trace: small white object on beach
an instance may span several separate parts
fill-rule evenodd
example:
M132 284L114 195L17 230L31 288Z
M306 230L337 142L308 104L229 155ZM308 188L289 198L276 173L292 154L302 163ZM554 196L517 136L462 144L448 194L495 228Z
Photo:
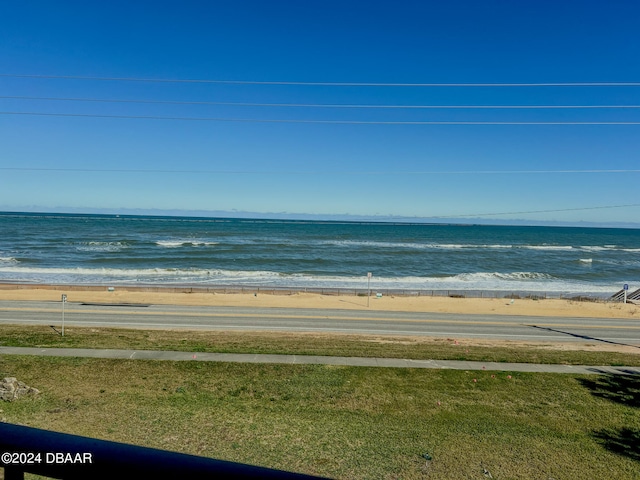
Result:
M376 293L376 298L380 298L382 297L382 293Z
M108 287L107 290L108 292L112 292L116 290L115 289L114 287Z

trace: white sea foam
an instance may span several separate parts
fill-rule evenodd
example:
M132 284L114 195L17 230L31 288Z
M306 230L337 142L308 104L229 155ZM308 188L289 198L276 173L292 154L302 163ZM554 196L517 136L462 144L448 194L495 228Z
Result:
M579 248L582 250L587 251L600 252L604 251L609 252L625 252L636 253L640 252L640 248L625 248L619 247L615 245L605 245L603 246L580 246Z
M159 268L133 269L105 268L58 268L2 266L0 270L0 274L14 274L41 276L68 276L71 282L78 278L93 277L97 279L115 279L119 278L126 279L154 279L171 282L177 279L181 280L188 278L194 281L205 278L213 280L223 278L229 281L241 278L253 279L272 278L279 278L291 275L268 271L237 271L214 269L199 269L195 268L189 269Z
M572 246L552 245L525 245L521 247L523 248L535 250L546 250L555 251L568 250L572 250L573 248Z
M601 246L593 245L574 246L568 245L549 245L545 244L539 245L488 244L465 244L443 243L396 242L389 242L358 240L329 240L319 242L320 244L344 247L394 248L421 249L442 249L447 250L470 249L507 249L520 248L532 250L551 251L564 251L579 250L591 252L610 251L640 252L640 248L620 248L615 245L605 245Z
M159 246L167 248L177 248L187 246L199 247L200 246L213 246L219 244L219 242L194 240L188 239L190 240L161 240L154 242Z
M183 246L187 242L180 240L159 240L161 241L156 241L156 245L167 248L177 248Z
M136 277L150 275L156 275L160 273L172 275L182 270L153 268L154 269L129 269L107 268L56 268L34 267L2 267L0 272L13 272L27 274L52 274L57 275L110 276L108 275L127 277ZM197 274L198 270L183 270L186 272L190 272L190 274ZM199 271L204 273L205 275L207 271Z
M476 272L474 273L463 273L449 278L453 280L457 280L463 282L477 282L475 283L486 281L490 282L501 281L515 281L522 282L544 280L551 280L555 278L548 274L533 272L512 272L508 273L492 272Z
M14 264L18 263L18 260L16 258L12 257L8 257L0 256L0 264L4 263L7 264Z
M478 273L467 273L441 278L434 277L423 280L422 289L449 290L506 291L549 292L576 293L585 293L585 292L606 294L615 291L615 285L596 284L585 282L563 280L544 273L532 272L512 272L508 273L492 272L480 272Z
M425 248L440 249L450 249L454 250L459 249L508 249L513 248L513 245L499 244L443 244L433 243L431 244L424 244L423 247Z
M403 242L385 242L373 241L337 240L321 241L320 244L325 244L346 247L352 247L356 246L380 248L396 248L419 249L444 249L448 250L467 249L504 249L513 248L513 245L492 244L488 245L482 244L451 244L429 243Z
M580 246L579 249L584 251L591 252L610 251L614 249L609 247L603 246Z
M578 260L582 263L591 264L593 261L593 259L591 258L582 258Z
M92 242L87 242L77 245L76 248L78 251L111 252L115 252L120 251L125 248L127 248L126 244L122 242L112 242L90 241Z
M112 268L38 268L13 265L0 267L0 280L4 280L34 283L57 283L64 284L83 283L94 284L111 283L132 284L183 285L196 284L204 286L230 285L241 286L287 288L336 288L361 289L366 288L367 282L366 276L340 276L330 275L288 274L271 271L239 271L216 269L174 269L160 268L136 269L132 270ZM423 277L415 276L393 277L381 277L374 275L371 280L371 289L420 290L465 290L488 291L511 291L581 293L589 292L606 294L617 291L618 285L605 285L557 279L548 274L535 272L479 272L440 277Z
M376 241L368 241L346 240L329 240L318 242L323 245L329 245L343 247L362 247L385 248L425 248L425 244L415 243L386 242Z
M598 260L598 262L607 265L614 265L618 267L618 269L625 268L625 269L632 268L636 268L640 267L640 257L634 257L630 258L626 257L621 257L616 259L604 259Z

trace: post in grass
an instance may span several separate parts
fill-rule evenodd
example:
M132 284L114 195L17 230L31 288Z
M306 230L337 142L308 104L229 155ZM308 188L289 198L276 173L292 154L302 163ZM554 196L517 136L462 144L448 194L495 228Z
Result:
M62 308L62 321L61 336L64 336L64 329L65 311L65 305L67 297L67 295L66 294L62 294L61 298Z

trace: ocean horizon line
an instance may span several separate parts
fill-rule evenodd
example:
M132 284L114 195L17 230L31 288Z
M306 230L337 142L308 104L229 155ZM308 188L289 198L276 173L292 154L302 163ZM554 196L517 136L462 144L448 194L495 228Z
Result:
M43 207L20 208L0 207L0 216L47 216L78 217L87 216L109 218L136 218L173 219L181 218L194 220L247 221L264 221L302 223L306 222L335 224L337 223L360 224L417 225L472 226L562 227L567 228L603 228L640 229L640 222L610 222L521 219L501 219L477 217L438 216L428 217L392 215L328 214L278 212L266 212L211 210L144 209L132 208L113 209L109 208L92 208L62 207L49 208Z

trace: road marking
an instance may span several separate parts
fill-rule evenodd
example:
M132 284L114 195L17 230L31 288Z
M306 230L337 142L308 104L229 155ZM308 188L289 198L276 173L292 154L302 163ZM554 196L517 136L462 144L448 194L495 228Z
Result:
M178 311L174 312L164 311L132 311L120 310L116 311L108 310L70 310L66 312L68 317L84 314L95 314L119 316L125 315L138 316L164 316L204 318L249 318L295 320L321 320L355 322L369 321L374 322L434 324L478 325L499 326L516 326L529 328L533 326L542 327L592 329L623 329L640 330L640 325L580 325L565 323L537 323L533 325L526 323L507 321L490 321L446 319L407 319L384 317L345 317L322 315L297 315L263 314L225 313L203 313ZM59 309L22 307L0 308L0 312L5 311L47 313L59 313ZM605 319L609 321L617 321L620 319ZM403 314L409 312L398 312Z

